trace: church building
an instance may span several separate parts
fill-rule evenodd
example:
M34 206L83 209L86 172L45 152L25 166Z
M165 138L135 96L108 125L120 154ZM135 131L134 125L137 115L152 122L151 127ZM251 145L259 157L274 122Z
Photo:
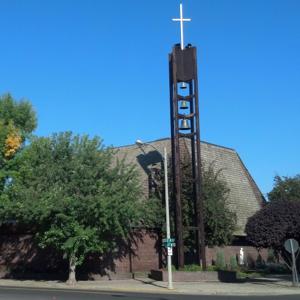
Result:
M219 172L221 177L226 183L229 190L227 201L228 208L237 214L237 223L232 244L221 248L217 247L206 247L206 254L207 264L210 265L216 260L216 253L220 250L224 252L226 261L229 262L231 256L238 256L241 248L244 250L246 262L250 264L254 263L261 256L265 257L267 253L260 253L246 241L245 228L248 218L261 209L265 201L263 196L257 185L237 152L233 149L201 141L201 161L204 166L212 166L215 172ZM126 163L134 164L139 173L139 177L143 188L144 197L148 197L151 192L153 173L160 169L162 165L162 156L165 146L170 159L171 155L171 140L168 138L158 140L146 143L144 148L142 149L135 144L116 148L118 159L124 159ZM152 268L159 268L161 264L160 260L162 255L157 252L157 241L145 236L144 242L140 242L132 265L133 271L140 271ZM189 154L191 150L189 141L182 139L181 145ZM117 263L117 267L122 266Z

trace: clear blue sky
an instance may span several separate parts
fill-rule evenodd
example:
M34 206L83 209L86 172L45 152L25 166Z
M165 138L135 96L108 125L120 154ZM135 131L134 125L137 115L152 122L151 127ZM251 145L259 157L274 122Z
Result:
M179 15L179 0L112 0L108 1L94 0L0 0L0 94L10 92L17 99L24 97L30 100L37 111L39 124L35 134L46 135L60 131L71 130L76 133L85 133L102 136L106 145L120 145L131 144L138 138L148 141L169 136L168 54L175 43L179 42L179 24L170 20ZM274 175L294 175L300 172L300 12L300 0L184 0L184 16L192 18L192 22L185 25L186 41L197 46L199 78L201 126L201 138L206 141L236 149L264 194L272 189Z

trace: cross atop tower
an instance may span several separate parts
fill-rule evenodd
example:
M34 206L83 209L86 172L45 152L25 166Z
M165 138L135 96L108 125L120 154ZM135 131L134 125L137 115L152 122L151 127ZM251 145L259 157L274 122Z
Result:
M181 50L185 49L184 48L184 37L183 26L183 22L187 21L191 21L191 19L189 18L185 18L184 20L183 15L183 7L181 2L180 5L180 18L174 18L171 20L175 21L179 21L180 23L181 39Z

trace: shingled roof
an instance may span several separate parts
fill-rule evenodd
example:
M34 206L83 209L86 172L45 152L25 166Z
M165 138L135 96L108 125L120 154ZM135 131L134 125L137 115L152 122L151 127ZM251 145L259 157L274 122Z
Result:
M237 214L237 228L235 232L236 236L245 236L245 226L249 217L262 207L264 199L259 189L237 153L234 149L223 147L205 142L201 142L201 157L205 167L211 164L216 171L220 171L220 175L226 182L230 190L227 202L229 208ZM146 195L149 189L148 165L159 164L161 161L161 156L151 145L158 149L161 154L165 146L169 155L171 155L171 142L169 138L149 142L144 154L139 147L135 145L122 146L117 148L117 158L125 158L126 162L136 164Z

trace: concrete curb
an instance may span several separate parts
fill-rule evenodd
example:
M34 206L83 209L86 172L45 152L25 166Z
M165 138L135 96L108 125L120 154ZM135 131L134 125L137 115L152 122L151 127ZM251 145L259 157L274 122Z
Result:
M47 290L56 290L70 292L103 293L133 293L180 295L207 295L242 296L250 295L253 296L300 295L300 288L291 287L287 285L276 286L270 285L261 286L250 283L246 285L232 284L220 284L209 282L200 284L199 283L177 283L174 290L168 290L164 283L158 282L134 281L136 280L126 281L122 280L114 282L80 282L80 280L76 286L69 286L62 282L44 282L30 281L8 280L0 280L0 288L13 289ZM128 287L119 285L124 285L128 284Z
M84 292L95 293L99 292L100 293L104 292L127 293L134 293L169 294L178 294L177 289L169 290L165 287L153 286L150 290L142 286L140 287L127 287L129 288L121 287L105 287L97 286L99 287L92 286L86 287L79 284L73 286L69 286L66 284L62 283L47 285L38 283L33 285L29 284L25 284L21 282L14 284L0 282L0 288L4 288L9 289L9 288L18 289L41 290L51 290L68 291L70 292L75 291L80 292L80 291ZM59 286L63 284L65 286Z

